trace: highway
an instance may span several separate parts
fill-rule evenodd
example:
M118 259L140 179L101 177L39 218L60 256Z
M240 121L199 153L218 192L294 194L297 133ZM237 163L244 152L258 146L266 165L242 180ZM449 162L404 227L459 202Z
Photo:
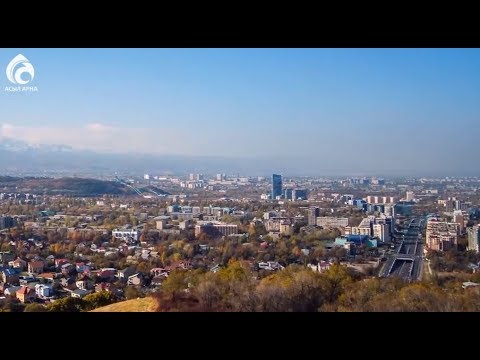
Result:
M423 250L423 242L421 236L421 228L423 224L423 220L413 219L409 224L407 229L403 233L400 238L400 241L392 255L387 255L387 259L384 264L379 274L380 277L399 277L407 281L418 280L420 277L421 273Z

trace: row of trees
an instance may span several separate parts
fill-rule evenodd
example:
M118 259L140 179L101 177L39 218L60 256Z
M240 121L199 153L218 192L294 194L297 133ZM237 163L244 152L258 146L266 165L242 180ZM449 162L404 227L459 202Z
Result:
M164 283L161 291L155 294L158 304L158 311L273 311L290 312L305 311L309 312L320 311L471 311L480 311L480 292L476 289L462 289L460 285L450 286L448 291L432 282L407 283L399 279L366 278L351 272L345 266L335 265L321 274L299 266L292 266L261 279L256 279L246 262L232 261L228 266L217 273L185 272L173 272Z

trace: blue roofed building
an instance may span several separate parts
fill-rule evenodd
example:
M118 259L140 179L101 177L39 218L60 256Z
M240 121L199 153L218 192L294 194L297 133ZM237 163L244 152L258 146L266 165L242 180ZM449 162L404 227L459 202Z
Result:
M377 247L377 240L373 239L372 239L367 235L361 235L356 234L352 235L348 235L340 237L335 238L335 245L342 246L344 246L349 242L353 243L358 246L364 244L368 247Z
M19 284L19 273L16 269L10 268L6 268L1 271L0 275L3 282L15 285Z

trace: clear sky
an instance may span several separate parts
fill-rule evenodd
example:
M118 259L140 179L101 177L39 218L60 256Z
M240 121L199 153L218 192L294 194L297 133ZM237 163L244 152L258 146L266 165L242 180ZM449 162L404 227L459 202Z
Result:
M1 136L39 144L67 144L75 148L109 152L134 152L160 154L211 155L230 157L274 157L296 162L307 169L314 167L321 170L386 173L391 172L451 169L458 172L478 164L480 124L480 49L0 49L0 114ZM20 52L35 66L35 78L30 84L38 87L37 93L7 93L3 88L9 85L4 68Z

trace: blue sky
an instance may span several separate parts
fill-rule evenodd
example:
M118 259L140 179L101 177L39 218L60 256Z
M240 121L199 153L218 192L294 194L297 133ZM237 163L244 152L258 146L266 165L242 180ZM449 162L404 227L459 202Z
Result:
M0 49L0 122L3 136L33 143L67 144L75 148L109 152L135 152L161 154L216 155L231 157L274 157L303 162L305 167L315 166L320 169L350 169L381 172L396 169L414 171L428 167L441 169L454 161L457 168L467 168L478 156L477 144L480 127L480 49ZM20 53L27 57L35 67L35 79L29 84L39 87L37 93L7 93L2 90L9 85L4 69L11 59Z

